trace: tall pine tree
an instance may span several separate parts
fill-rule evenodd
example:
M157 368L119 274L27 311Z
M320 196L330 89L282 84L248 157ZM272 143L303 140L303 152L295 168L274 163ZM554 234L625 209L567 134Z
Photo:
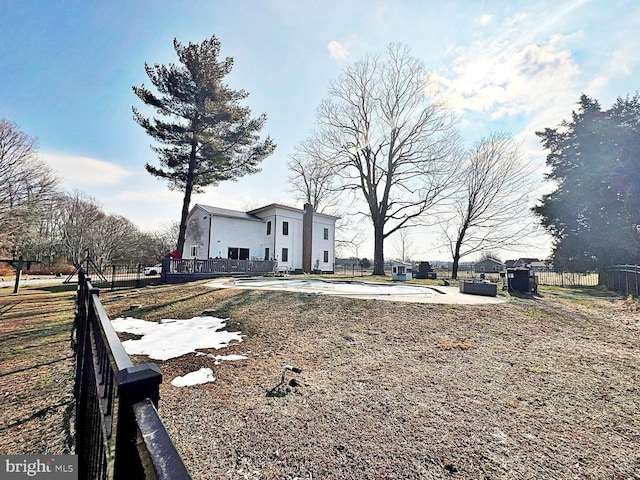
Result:
M258 163L274 152L275 145L269 136L260 140L259 133L266 120L266 113L252 119L250 108L240 106L239 102L249 95L243 90L231 90L222 80L232 69L233 59L229 57L219 62L220 41L214 36L200 44L190 43L185 47L174 38L174 47L180 64L158 65L145 64L146 73L158 93L154 93L144 85L133 87L134 93L147 105L155 109L160 118L147 118L133 106L134 118L159 145L151 147L159 155L160 169L148 163L144 166L151 175L168 180L169 188L184 192L177 248L182 255L185 240L186 222L192 194L201 192L204 186L217 185L222 181L235 179L259 171Z
M554 262L557 268L567 271L585 271L620 263L640 262L640 96L619 98L611 108L603 111L597 101L582 94L578 110L572 114L571 121L565 121L557 128L537 132L548 152L547 164L551 169L546 178L557 183L556 190L543 196L540 204L533 208L543 225L554 236Z

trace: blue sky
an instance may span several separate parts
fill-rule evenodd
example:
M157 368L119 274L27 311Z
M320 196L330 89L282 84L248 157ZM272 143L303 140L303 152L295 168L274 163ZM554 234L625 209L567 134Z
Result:
M327 95L328 82L339 77L343 67L371 52L382 52L390 42L405 42L425 64L459 116L459 128L469 144L493 130L511 131L539 169L536 185L542 178L545 154L533 132L555 126L570 115L582 91L599 100L607 108L618 97L640 90L640 2L583 0L527 1L374 1L303 1L285 0L243 1L108 1L0 0L0 117L16 122L22 131L39 139L40 155L63 177L65 189L79 189L96 198L107 212L125 216L144 229L158 229L179 218L182 196L144 171L145 162L157 163L146 133L132 120L131 105L141 106L130 87L148 82L143 64L176 62L171 40L199 42L215 34L222 43L222 55L236 59L228 84L251 93L246 102L256 116L264 111L269 117L264 131L278 144L275 154L263 162L261 173L208 189L191 201L228 208L245 209L275 202L291 203L286 165L294 146L312 131L317 104ZM432 259L448 257L426 230L424 240L414 240L416 257ZM545 257L550 244L541 237L537 247L518 253ZM372 256L366 241L359 254ZM393 256L392 245L387 245L387 255Z

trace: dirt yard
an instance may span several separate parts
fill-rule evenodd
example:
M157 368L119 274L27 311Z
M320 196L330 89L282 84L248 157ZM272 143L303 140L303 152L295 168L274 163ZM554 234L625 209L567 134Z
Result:
M21 288L17 295L11 295L12 288L0 288L0 454L73 454L73 419L74 407L73 396L74 366L71 338L73 325L75 286L57 287Z
M212 358L190 354L158 364L163 372L160 413L195 479L623 479L640 478L640 315L636 302L610 297L600 290L545 290L535 299L512 298L500 305L469 306L401 303L264 291L212 290L198 283L100 294L110 317L127 316L158 321L165 318L187 319L205 313L229 319L227 330L243 332L243 341L209 354L248 354L248 359L215 364ZM170 380L203 367L213 368L216 382L181 388L171 386ZM302 368L301 374L288 373L284 385L278 385L284 364Z

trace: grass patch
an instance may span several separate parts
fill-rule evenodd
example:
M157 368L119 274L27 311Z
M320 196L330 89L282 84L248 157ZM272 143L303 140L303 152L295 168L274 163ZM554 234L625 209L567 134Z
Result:
M474 344L470 342L463 340L459 340L451 341L440 338L436 338L436 342L438 346L441 350L447 351L455 349L466 350L470 350L468 349L474 348Z

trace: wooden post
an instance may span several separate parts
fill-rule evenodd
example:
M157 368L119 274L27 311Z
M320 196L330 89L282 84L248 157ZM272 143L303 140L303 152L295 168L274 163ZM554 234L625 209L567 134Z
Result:
M19 287L20 280L23 266L23 257L21 256L20 255L17 263L15 267L16 269L16 274L14 287L13 294L17 294Z

